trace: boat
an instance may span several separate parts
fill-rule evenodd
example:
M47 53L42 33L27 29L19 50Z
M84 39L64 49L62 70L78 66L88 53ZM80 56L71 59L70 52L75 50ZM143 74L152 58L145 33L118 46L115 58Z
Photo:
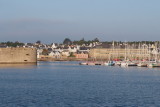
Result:
M121 66L121 62L120 61L116 61L115 64L116 65Z
M78 64L82 65L88 65L88 63L86 62L82 62Z
M147 67L160 67L160 63L151 63L147 65L149 66Z
M114 66L116 64L112 61L107 61L109 62L105 62L104 65L110 66Z
M127 62L121 62L121 65L122 67L127 66Z
M126 62L121 62L121 66L137 66L137 63L128 61L124 61Z
M138 63L137 66L140 67L147 67L147 63Z
M97 62L96 61L95 65L103 65L101 63Z
M127 66L137 66L137 64L133 62L127 62Z

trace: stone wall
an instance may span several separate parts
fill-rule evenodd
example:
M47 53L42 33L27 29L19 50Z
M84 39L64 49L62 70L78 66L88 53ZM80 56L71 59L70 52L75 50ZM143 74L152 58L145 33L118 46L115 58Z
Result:
M102 59L114 59L116 58L121 59L125 59L126 56L126 59L147 59L149 56L149 51L146 49L118 49L102 48L94 48L96 49L91 49L89 53L89 57L91 58Z
M1 65L3 63L36 63L37 61L37 50L34 48L0 48L0 61Z

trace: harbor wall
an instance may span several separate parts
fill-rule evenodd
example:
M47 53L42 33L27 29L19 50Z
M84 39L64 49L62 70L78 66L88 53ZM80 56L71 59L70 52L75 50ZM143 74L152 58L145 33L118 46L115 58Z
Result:
M0 64L6 64L4 63L8 64L7 63L11 64L14 63L12 64L17 63L37 63L37 50L34 48L0 48Z
M128 59L148 59L150 55L149 56L149 52L148 49L118 49L102 48L94 48L90 50L89 55L90 58L101 59L116 59L114 58L120 59L124 59L126 57Z

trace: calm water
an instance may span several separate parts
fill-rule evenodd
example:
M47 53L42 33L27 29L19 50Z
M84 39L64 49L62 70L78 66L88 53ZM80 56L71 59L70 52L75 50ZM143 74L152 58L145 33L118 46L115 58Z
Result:
M117 107L155 107L160 106L160 69L156 68L140 68L134 67L124 68L118 67L96 66L86 66L78 65L78 62L39 62L38 65L0 65L0 107L62 107Z

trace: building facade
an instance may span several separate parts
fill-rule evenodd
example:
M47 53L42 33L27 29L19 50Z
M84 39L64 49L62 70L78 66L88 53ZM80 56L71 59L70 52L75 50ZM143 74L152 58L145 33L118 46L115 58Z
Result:
M79 53L75 54L76 58L79 59L88 59L88 52L87 54L82 52L83 53Z

